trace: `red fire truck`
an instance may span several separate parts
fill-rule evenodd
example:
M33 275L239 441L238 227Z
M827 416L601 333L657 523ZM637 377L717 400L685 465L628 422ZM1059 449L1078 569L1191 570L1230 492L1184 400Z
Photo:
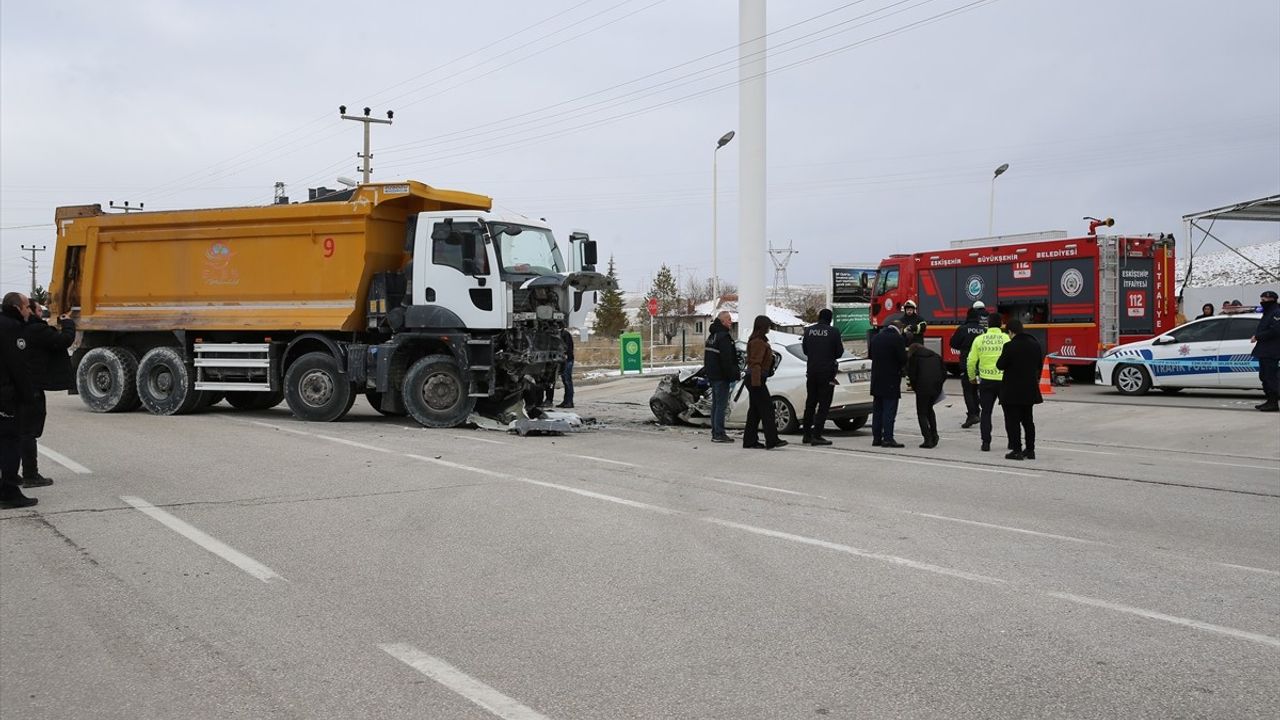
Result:
M915 299L920 313L929 324L926 344L939 348L953 372L958 371L959 355L949 347L949 338L975 301L982 301L988 312L997 312L1005 318L1021 317L1028 331L1039 339L1046 352L1080 360L1055 360L1092 379L1092 359L1115 344L1147 339L1175 327L1176 299L1173 236L1096 236L1096 228L1112 221L1094 221L1085 237L1067 237L1065 232L1017 235L953 242L950 249L889 256L879 264L870 311L874 329L901 313L902 302Z

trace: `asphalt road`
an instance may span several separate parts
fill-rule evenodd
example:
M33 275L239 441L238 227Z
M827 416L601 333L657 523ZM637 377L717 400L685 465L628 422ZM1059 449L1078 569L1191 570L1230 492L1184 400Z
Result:
M185 417L90 415L75 398L52 397L50 418L43 470L57 479L33 510L0 512L0 718L140 718L1271 718L1280 710L1280 416L1187 406L1182 396L1116 403L1092 388L1070 388L1038 408L1039 460L1019 464L979 450L976 430L961 430L959 407L941 408L942 444L934 449L872 450L867 432L833 434L833 448L760 451L709 443L705 431L651 425L646 402L654 380L642 377L580 388L579 410L599 423L576 436L535 439L477 430L429 431L375 415L362 404L340 424L299 424L284 410L243 414L224 407ZM899 438L910 442L915 422L908 398L899 421Z

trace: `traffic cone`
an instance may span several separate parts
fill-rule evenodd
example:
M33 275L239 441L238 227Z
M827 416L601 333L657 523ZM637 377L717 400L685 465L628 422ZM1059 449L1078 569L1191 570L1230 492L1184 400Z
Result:
M1042 396L1054 394L1052 379L1051 378L1049 364L1046 362L1042 367L1042 374L1039 383L1039 389Z

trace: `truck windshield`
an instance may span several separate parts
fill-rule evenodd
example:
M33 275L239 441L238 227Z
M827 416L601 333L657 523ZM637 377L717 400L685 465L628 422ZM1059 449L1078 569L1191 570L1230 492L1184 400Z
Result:
M879 269L876 280L876 295L883 295L886 293L897 289L899 282L899 270L897 266L887 266Z
M504 273L544 275L563 273L565 266L560 250L551 232L547 230L528 226L492 223L493 235L499 239L499 254ZM519 228L520 232L516 235L501 231L505 228Z

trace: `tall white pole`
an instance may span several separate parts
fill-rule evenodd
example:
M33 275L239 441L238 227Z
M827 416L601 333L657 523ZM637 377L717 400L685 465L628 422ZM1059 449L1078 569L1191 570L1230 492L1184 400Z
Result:
M995 182L998 175L993 177L991 181L990 200L988 236L989 237L993 236L994 208L994 200Z
M739 0L740 23L739 94L739 131L742 136L740 151L740 197L739 213L740 263L738 305L740 338L749 334L755 317L765 312L764 258L766 251L765 237L767 220L766 205L766 38L766 0Z
M712 244L712 285L713 299L712 312L717 311L719 298L718 277L718 170L717 164L719 145L713 152L713 221Z

